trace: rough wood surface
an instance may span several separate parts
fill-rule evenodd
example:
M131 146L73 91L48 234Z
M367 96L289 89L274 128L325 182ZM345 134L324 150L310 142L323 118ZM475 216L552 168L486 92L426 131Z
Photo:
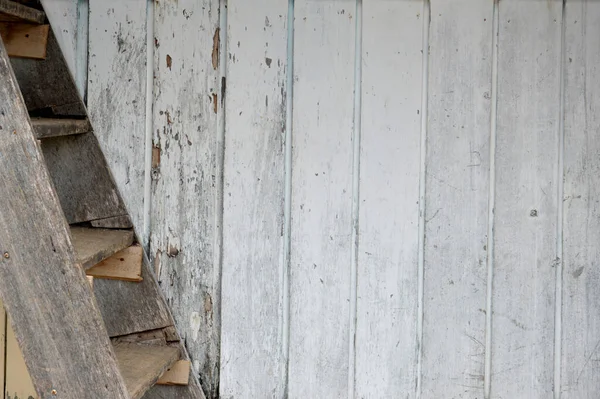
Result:
M114 349L117 360L131 399L140 399L144 394L156 381L160 376L178 360L180 356L180 352L178 348L169 346L164 346L144 345L132 343L119 343L114 345Z
M3 387L5 386L5 379L6 343L7 321L3 303L0 297L0 386ZM5 393L4 388L0 393L0 398L5 399Z
M418 212L421 122L422 50L422 2L384 2L370 0L363 3L363 17L362 124L360 162L360 238L358 251L357 324L356 347L356 397L394 397L413 398L416 381L416 354L415 345L417 308Z
M557 137L559 126L559 74L561 39L561 3L542 0L521 1L503 0L499 2L497 143L496 152L496 187L494 253L493 308L491 360L491 383L492 397L546 398L553 395L555 279L557 203Z
M146 230L144 224L144 195L146 128L146 7L147 1L91 0L89 4L89 58L88 81L88 108L94 131L115 179L119 183L119 190L129 214L138 234L144 234ZM141 242L146 245L149 237L141 237Z
M54 33L70 71L74 77L77 65L83 61L80 57L76 58L77 43L84 38L78 38L78 26L85 19L78 15L78 8L79 2L75 0L40 0L45 12L50 25L55 27ZM87 48L85 52L85 57L87 57ZM87 39L85 44L87 45Z
M122 215L127 213L113 180L103 155L94 134L88 133L70 136L51 138L42 140L42 150L56 190L59 196L64 213L70 224Z
M493 13L493 3L474 0L447 1L432 0L429 35L428 117L427 134L424 270L422 397L483 398L484 384L485 340L486 328L488 200L489 194L489 141L490 135ZM448 342L452 342L452 350L448 350Z
M178 361L172 366L167 370L164 373L158 380L156 383L158 385L187 385L189 381L189 376L191 369L191 362L186 360Z
M224 143L217 142L217 113L222 112L223 100L218 78L218 65L212 66L213 49L218 55L219 46L213 47L219 18L219 0L181 0L177 2L155 2L154 35L155 39L153 147L157 155L152 172L152 233L150 247L150 255L156 264L157 274L179 328L186 340L186 345L191 354L194 367L201 376L203 387L208 396L216 398L218 383L220 284L219 240L221 227L218 223L218 210L222 205L218 198L217 185L222 176L217 164L217 157Z
M98 278L135 282L139 282L143 280L141 273L143 258L143 249L140 245L135 245L118 252L87 270L86 275Z
M134 227L129 216L127 215L120 215L122 216L117 216L109 218L93 220L89 222L94 227L105 228L128 229Z
M561 394L562 399L595 398L600 390L600 375L598 371L600 332L600 270L597 263L600 258L600 158L600 142L598 134L600 128L600 52L597 41L600 34L600 2L567 2L565 25L566 46L563 61L565 66L564 175L564 189L563 202L564 206L563 255L562 335Z
M0 104L0 136L0 169L3 175L0 184L0 251L3 255L0 261L0 295L13 322L13 328L38 393L42 398L50 397L52 390L56 390L62 398L80 399L94 393L97 398L127 398L127 393L121 377L101 318L94 301L83 270L77 266L66 222L30 124L26 109L4 47L0 43L0 98L4 99ZM70 300L65 300L65 293L69 294Z
M0 0L0 21L25 21L39 24L43 24L46 19L44 12L31 7L26 6L15 1L7 0Z
M2 341L2 345L6 351L6 358L2 358L2 362L6 359L6 373L5 377L6 385L3 385L3 392L0 396L4 398L5 393L8 399L13 398L26 398L37 397L37 395L30 376L21 351L13 330L10 324L10 320L7 320L6 331L6 340ZM5 334L3 330L2 335Z
M91 125L87 119L66 119L44 118L37 118L33 117L31 121L36 138L42 139L61 136L74 135L86 133L91 131Z
M221 336L221 366L220 391L222 397L284 396L285 361L281 327L283 322L282 273L284 266L282 239L284 203L284 144L287 29L287 3L278 1L263 1L260 5L241 0L228 3L228 90L227 105L224 208L228 210L224 217L223 248L223 277ZM240 385L239 378L249 370L262 370ZM240 323L246 326L240 330Z
M17 57L37 59L44 59L46 56L46 49L49 29L49 25L38 25L18 23L0 23L0 36L3 41L6 48L7 52L10 57Z
M74 226L71 229L71 237L75 251L77 261L81 264L84 269L88 269L91 267L112 256L118 252L132 245L134 237L133 231L127 230L116 230L78 227Z
M299 1L295 2L294 95L291 226L290 322L289 397L344 397L348 396L349 346L350 263L352 248L352 189L353 129L355 38L355 3L341 0L327 2Z

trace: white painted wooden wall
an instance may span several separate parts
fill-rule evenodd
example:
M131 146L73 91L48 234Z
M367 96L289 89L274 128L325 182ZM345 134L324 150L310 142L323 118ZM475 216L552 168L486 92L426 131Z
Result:
M600 3L592 0L430 0L254 0L89 0L44 0L88 104L95 128L149 255L207 393L225 398L596 398L600 390L600 268Z

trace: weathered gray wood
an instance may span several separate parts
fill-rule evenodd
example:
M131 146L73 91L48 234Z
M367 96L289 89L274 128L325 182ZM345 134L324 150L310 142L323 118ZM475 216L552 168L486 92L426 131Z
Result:
M221 356L227 362L221 362L220 393L222 397L283 397L285 388L285 352L281 326L284 318L282 272L285 268L281 233L284 228L284 144L285 106L287 51L287 2L272 0L253 3L243 0L235 0L228 3L229 28L227 37L229 50L226 113L225 154L224 207L228 212L224 215L223 248L223 280L221 334ZM250 370L254 370L244 384L239 383L240 376Z
M85 108L79 96L77 89L54 34L51 29L48 36L46 60L37 60L12 58L11 62L26 104L29 111L35 115L52 116L86 116Z
M423 59L422 49L423 7L422 2L365 0L363 6L362 130L361 134L359 231L357 297L356 362L356 398L414 398L417 360L416 338L418 291L419 185Z
M0 295L13 321L13 327L38 394L44 399L58 395L62 398L127 398L128 396L101 319L92 297L88 282L81 268L77 267L68 229L40 150L29 122L29 118L9 62L4 46L0 43L0 114L0 174L0 254Z
M487 280L487 252L490 140L493 2L474 0L432 0L429 43L428 110L427 138L424 266L422 392L423 398L482 398L484 386L485 337ZM450 341L452 349L447 349Z
M91 131L91 125L87 119L67 119L45 118L31 118L31 122L37 139L41 139L71 135L83 134Z
M93 228L77 227L73 226L70 231L77 261L81 264L84 269L88 269L133 244L134 235L132 230L113 230Z
M94 227L105 228L126 229L134 227L128 215L120 215L122 216L117 216L109 218L93 220L89 223Z
M563 250L562 338L561 343L561 397L565 399L596 398L600 390L600 375L598 367L600 348L600 139L600 57L598 42L600 35L600 3L595 1L568 1L566 5L564 63L564 181L563 205L564 209Z
M42 140L42 149L65 215L70 224L123 215L127 212L107 167L106 162L95 137L92 132L78 135L53 138Z
M559 75L561 40L561 2L541 0L500 0L499 5L497 126L493 280L491 355L491 398L549 398L553 396L555 284L557 215L557 178L560 80Z
M0 21L6 21L10 22L15 21L25 21L39 24L43 24L46 19L44 12L31 7L26 6L17 2L8 0L0 0Z
M177 347L165 346L146 345L133 343L116 343L114 347L115 354L129 394L132 399L139 399L158 379L162 374L178 360L180 356L180 352Z
M203 387L209 397L216 397L218 389L220 322L220 282L219 241L221 226L218 221L219 210L222 206L217 188L222 175L217 163L218 154L222 153L222 143L217 140L217 117L224 105L218 77L219 64L213 62L212 53L219 54L219 40L214 41L219 19L219 0L180 0L155 3L154 16L155 57L154 70L153 145L155 157L152 172L152 230L150 250L158 277L191 354L194 368L200 374Z
M206 397L198 385L192 384L193 378L193 367L190 373L189 382L189 386L162 386L156 385L149 390L147 394L143 396L143 399L168 399L172 398L183 399L205 399Z

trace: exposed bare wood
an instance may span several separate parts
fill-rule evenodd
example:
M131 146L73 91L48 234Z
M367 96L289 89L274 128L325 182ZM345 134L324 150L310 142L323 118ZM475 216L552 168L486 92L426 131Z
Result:
M133 227L133 225L129 216L130 215L122 215L108 218L94 220L90 221L92 227L105 228L128 229Z
M0 36L4 42L7 52L10 57L17 57L37 59L45 59L47 43L48 39L49 25L39 25L24 23L8 23L0 22Z
M91 131L91 125L87 119L68 119L46 118L31 118L31 122L33 126L35 135L39 139L43 139L53 137L72 135L86 133Z
M190 372L191 368L191 362L186 360L178 361L162 375L156 383L158 385L188 385Z
M118 343L114 345L114 351L129 394L132 399L136 399L141 398L146 391L156 382L161 375L179 359L180 353L179 348L168 346L159 346L143 345L132 343Z
M77 261L81 263L84 269L88 269L133 244L133 231L127 230L116 230L89 228L72 226L71 229L71 235L77 258Z
M98 278L136 282L143 281L141 274L143 252L142 246L136 245L122 250L87 270L85 274Z
M6 0L0 0L0 21L24 21L42 24L46 21L46 17L44 12L18 3L14 1Z

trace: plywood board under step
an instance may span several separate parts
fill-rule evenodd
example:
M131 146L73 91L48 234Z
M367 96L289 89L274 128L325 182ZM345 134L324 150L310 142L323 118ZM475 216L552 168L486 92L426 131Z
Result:
M173 366L180 356L180 351L177 347L144 345L129 343L116 343L114 347L115 354L128 391L132 399L136 399L141 398L146 391L153 386L160 376L168 369Z
M92 130L90 123L87 119L69 119L47 118L31 118L31 122L34 129L34 132L37 139L43 139L53 137L81 134L89 132Z
M83 268L87 269L95 265L122 250L132 245L134 238L133 232L129 230L117 230L90 228L71 226L71 236L78 262L82 264Z
M0 0L0 21L7 21L14 22L25 21L39 24L43 24L46 19L45 12L8 0Z
M186 360L179 360L163 374L156 383L158 385L188 385L191 366L191 362Z
M141 273L143 257L143 251L142 247L138 245L134 245L120 251L87 270L85 274L98 278L135 282L139 282L143 280Z
M49 25L36 25L28 23L10 23L0 22L0 36L4 43L9 56L14 57L37 59L45 59L49 29Z

